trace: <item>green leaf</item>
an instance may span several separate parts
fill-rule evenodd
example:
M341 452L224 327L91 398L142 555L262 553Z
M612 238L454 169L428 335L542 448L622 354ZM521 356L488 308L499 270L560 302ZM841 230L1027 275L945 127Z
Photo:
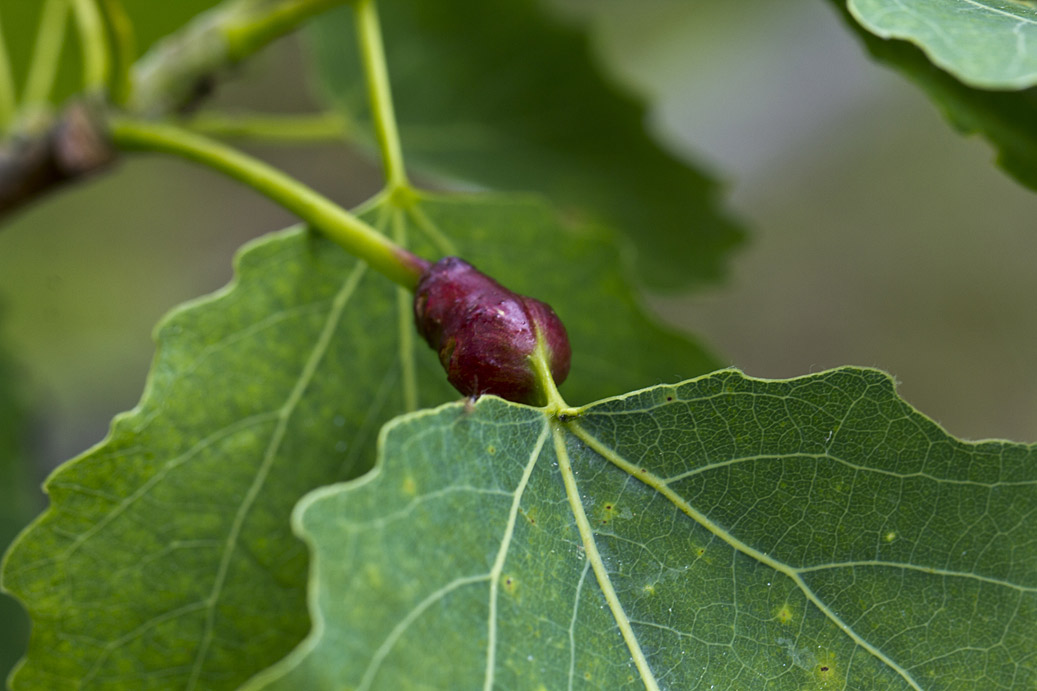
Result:
M670 289L717 278L742 234L718 208L718 189L713 181L662 150L645 132L645 108L607 79L592 59L588 38L578 30L558 24L537 0L488 3L475 0L447 0L439 2L397 1L381 7L396 112L408 161L426 170L493 187L537 191L582 214L599 214L629 237L637 249L636 266L639 279L653 288ZM349 7L326 14L311 27L313 50L326 95L352 122L370 119L355 45L343 38L354 34Z
M383 430L377 469L357 481L311 492L297 507L292 521L313 552L310 594L314 631L292 655L254 680L254 688L458 689L467 688L577 689L1030 689L1037 683L1037 548L1032 527L1037 504L1037 448L1005 442L966 443L954 439L897 397L887 374L848 367L790 381L762 381L729 370L673 386L658 386L551 417L544 411L485 397L471 411L455 404L397 419Z
M14 364L0 348L0 548L6 548L32 516L37 507L29 481L29 461L25 436L26 422L25 403L18 387L19 381ZM28 637L28 619L22 608L10 598L0 594L0 681L4 680L26 648Z
M1037 130L1033 125L1037 120L1037 86L1021 91L994 92L970 87L936 66L917 48L902 41L881 39L861 28L850 16L841 0L832 0L835 5L875 59L900 71L928 94L947 118L957 129L966 134L978 133L990 141L997 150L999 165L1025 186L1037 191Z
M98 688L106 685L230 689L292 650L310 627L305 605L307 553L289 529L291 507L308 490L367 471L374 458L374 439L382 423L399 413L456 399L433 352L415 339L409 295L371 272L322 237L297 228L259 240L238 256L235 281L225 291L173 311L157 328L158 351L142 401L135 410L116 418L107 440L58 470L45 484L53 506L12 548L3 567L3 586L26 604L35 625L28 658L13 681L16 689ZM540 201L490 197L426 198L409 214L386 206L369 210L368 219L429 256L452 247L515 288L551 302L569 327L576 352L567 392L585 400L620 391L632 380L659 381L709 370L715 362L692 342L658 327L644 316L619 274L619 255L607 234L592 227L562 224Z
M906 40L920 47L934 63L954 75L964 83L983 88L1020 89L1037 84L1037 4L1029 0L848 0L848 9L862 26L880 37Z

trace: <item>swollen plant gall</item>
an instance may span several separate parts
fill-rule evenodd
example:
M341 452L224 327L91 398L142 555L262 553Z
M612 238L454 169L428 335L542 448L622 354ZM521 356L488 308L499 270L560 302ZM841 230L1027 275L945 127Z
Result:
M466 397L492 393L511 401L534 404L545 403L532 358L537 346L538 333L542 340L550 372L556 384L561 384L569 373L571 350L565 328L550 306L538 300L520 295L504 287L466 262L456 257L445 257L424 272L415 291L414 312L418 331L438 354L449 382Z

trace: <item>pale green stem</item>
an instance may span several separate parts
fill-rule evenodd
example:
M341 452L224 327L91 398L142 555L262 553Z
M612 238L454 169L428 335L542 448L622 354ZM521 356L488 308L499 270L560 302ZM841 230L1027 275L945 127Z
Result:
M390 190L409 189L394 110L384 48L379 20L374 0L357 0L355 6L357 30L371 108L385 172L387 185Z
M133 25L120 0L99 0L105 28L110 38L111 49L110 56L111 66L108 79L110 100L119 105L124 105L129 99L132 87L131 72L132 65L136 57L136 49Z
M102 17L95 0L71 0L82 49L84 65L84 86L87 91L104 88L108 73L108 38Z
M537 345L533 353L529 358L532 362L542 398L548 413L557 416L575 414L576 411L569 406L562 397L551 374L549 360L543 337L538 331L537 338Z
M120 149L169 153L205 165L245 184L284 207L393 281L411 290L415 288L422 273L428 266L428 262L400 247L366 223L308 187L263 162L216 141L171 125L114 118L110 121L110 133L114 144Z
M49 102L52 89L60 64L60 57L64 41L68 9L68 0L46 0L43 7L22 101L25 108L45 107Z
M4 37L2 25L0 23L0 139L14 118L17 106L14 83L7 46Z
M324 142L347 139L350 129L348 120L337 112L328 112L315 114L295 115L241 114L202 113L185 122L184 127L193 131L213 136L256 139L276 143Z
M224 2L196 18L188 25L155 46L135 65L133 77L134 91L129 109L136 113L164 115L190 104L197 94L199 85L211 79L227 66L247 57L275 39L292 31L311 16L341 4L347 0L287 0L256 2L252 0L235 0Z
M237 7L239 11L237 20L228 24L225 34L228 46L228 56L233 62L252 54L275 39L293 30L309 17L343 3L347 0L281 0L277 3L267 2L259 3L254 0L239 0Z

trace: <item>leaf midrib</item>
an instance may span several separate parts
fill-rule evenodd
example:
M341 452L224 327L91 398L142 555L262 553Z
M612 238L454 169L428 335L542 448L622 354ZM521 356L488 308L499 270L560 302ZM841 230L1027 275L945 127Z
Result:
M587 518L566 447L564 435L566 431L560 422L552 420L555 450L567 497L577 525L586 554L586 558L591 565L599 585L636 666L646 687L646 691L659 691L659 686L631 625L631 620L627 615L609 577L595 540L593 530Z

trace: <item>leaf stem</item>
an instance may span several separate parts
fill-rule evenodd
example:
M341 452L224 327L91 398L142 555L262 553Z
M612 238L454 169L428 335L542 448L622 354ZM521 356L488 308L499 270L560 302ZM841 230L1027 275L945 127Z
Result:
M247 185L289 210L369 265L395 282L411 290L415 288L422 273L429 266L428 262L397 245L366 223L310 188L261 161L221 143L172 125L114 118L109 123L113 143L120 149L169 153L205 165Z
M347 0L281 0L277 2L256 2L256 0L239 0L235 7L237 11L237 19L228 24L224 33L227 41L227 55L231 62L236 62L254 53L274 40L294 30L304 21L313 15L344 3Z
M552 376L547 351L543 337L537 330L537 346L529 358L532 362L541 393L548 411L552 415L570 414L575 412L563 399Z
M129 109L138 114L165 115L191 104L220 71L256 52L274 40L293 31L309 17L341 4L347 0L269 0L259 3L252 0L228 0L200 16L185 27L158 44L135 64L133 76L134 90Z
M82 49L84 65L84 86L87 91L103 88L106 84L109 66L109 42L102 17L95 0L71 0Z
M22 101L25 108L43 108L48 105L54 82L59 68L66 27L68 8L68 0L46 0L43 6Z
M330 111L323 113L295 115L291 114L229 114L213 112L198 114L182 125L189 130L211 136L256 139L274 143L301 143L322 142L347 139L351 128L347 119L339 113Z
M15 117L17 105L14 82L7 45L4 36L2 24L0 22L0 140Z
M110 68L108 77L109 97L116 104L123 105L128 101L132 90L131 70L136 54L136 49L133 25L120 0L98 0L105 29L110 39Z
M357 32L376 133L384 167L387 186L391 191L409 189L394 109L383 41L375 0L357 0L354 6L356 17Z

